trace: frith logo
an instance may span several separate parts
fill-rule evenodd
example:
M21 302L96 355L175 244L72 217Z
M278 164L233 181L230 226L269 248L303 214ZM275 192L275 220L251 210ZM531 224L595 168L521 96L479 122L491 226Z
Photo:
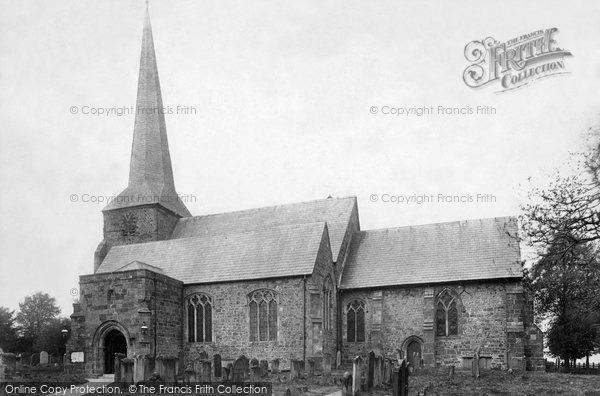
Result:
M525 86L533 81L555 75L567 73L565 67L564 58L572 56L571 52L558 47L553 35L559 31L556 27L519 36L504 43L500 43L490 36L482 41L472 41L466 45L464 53L465 57L471 64L464 70L463 77L464 82L471 88L478 88L499 81L502 88L499 92L506 91Z

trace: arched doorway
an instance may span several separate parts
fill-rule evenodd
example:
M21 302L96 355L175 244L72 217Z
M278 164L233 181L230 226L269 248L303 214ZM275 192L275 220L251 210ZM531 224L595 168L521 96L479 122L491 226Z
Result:
M407 356L408 360L412 367L419 368L421 365L422 354L421 345L417 340L413 340L408 343L407 348Z
M423 340L419 336L413 335L405 339L402 345L402 351L407 360L413 368L418 368L422 366L423 358Z
M104 341L104 374L114 374L114 366L115 354L118 353L127 354L127 342L125 337L122 332L116 329L112 329L105 334Z

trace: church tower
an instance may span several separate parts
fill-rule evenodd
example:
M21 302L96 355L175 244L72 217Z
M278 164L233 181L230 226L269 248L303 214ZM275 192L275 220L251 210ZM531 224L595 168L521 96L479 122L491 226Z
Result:
M151 27L149 14L146 10L143 32L135 117L128 186L102 210L104 218L104 238L96 251L94 271L98 268L111 246L169 239L179 218L192 216L178 196L175 187L167 137L166 127Z

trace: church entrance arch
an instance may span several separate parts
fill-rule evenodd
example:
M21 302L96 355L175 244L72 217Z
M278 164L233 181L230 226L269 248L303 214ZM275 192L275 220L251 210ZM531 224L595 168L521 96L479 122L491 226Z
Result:
M124 335L118 329L113 329L108 331L105 337L104 348L104 374L114 374L114 362L116 353L127 354L127 343Z
M114 364L115 354L119 353L127 355L129 344L129 336L127 331L119 322L113 321L108 321L99 326L94 336L95 368L96 374L113 374L115 369Z

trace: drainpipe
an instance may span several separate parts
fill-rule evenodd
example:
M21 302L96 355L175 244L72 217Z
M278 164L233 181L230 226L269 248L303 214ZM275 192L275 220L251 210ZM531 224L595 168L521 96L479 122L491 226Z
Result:
M153 281L154 307L154 321L153 325L154 329L154 345L153 350L154 348L153 355L156 362L157 352L157 318L158 314L157 307L157 292L156 279L156 275L155 273L153 277Z
M306 286L307 282L306 276L303 276L303 309L304 313L303 317L304 327L303 334L304 332L303 341L303 361L306 362L306 338L308 333L306 328L307 324L306 318L307 310L306 302L307 296L306 294L307 288Z

